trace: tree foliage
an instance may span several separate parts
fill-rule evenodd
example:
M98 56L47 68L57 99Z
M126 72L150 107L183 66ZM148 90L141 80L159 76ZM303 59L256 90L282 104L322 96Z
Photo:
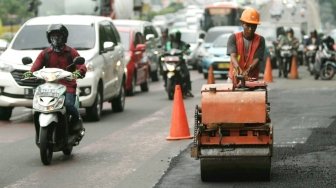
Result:
M29 8L30 0L0 0L0 17L3 24L3 25L16 24L20 23L21 22L26 18L30 17L33 15L31 11L30 13L27 8L28 6Z

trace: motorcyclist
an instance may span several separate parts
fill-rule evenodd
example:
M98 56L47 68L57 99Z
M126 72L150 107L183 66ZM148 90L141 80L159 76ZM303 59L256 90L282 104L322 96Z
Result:
M188 44L185 42L181 40L181 35L182 35L180 31L178 31L175 33L175 37L173 43L171 44L172 48L178 49L183 51L187 51L189 48ZM181 65L181 69L182 71L185 75L184 77L186 82L188 91L187 91L186 95L191 97L195 96L191 93L191 86L190 73L186 62L184 60Z
M277 47L278 50L280 50L282 46L287 45L291 46L292 48L292 57L297 57L298 53L298 49L300 44L299 40L294 36L294 30L291 28L287 28L286 30L285 28L286 35L281 37L279 43ZM281 77L281 71L284 70L283 64L281 60L280 62L279 71L279 77ZM289 72L291 68L291 62L289 65L289 70L286 71ZM285 77L287 76L285 75L284 75Z
M29 71L24 73L24 78L28 78L33 76L32 72L36 71L45 67L53 68L58 68L72 72L72 75L74 79L70 81L66 80L60 80L59 82L64 85L65 85L67 89L65 99L65 106L67 111L71 117L70 122L70 126L72 127L72 131L76 132L84 129L82 125L82 121L78 110L75 106L76 94L76 89L77 85L76 80L78 78L83 78L87 70L86 65L76 65L68 67L73 61L74 57L80 56L76 49L70 47L66 45L67 39L69 34L67 29L64 25L60 24L50 24L46 32L47 39L51 46L45 49L40 53Z
M335 42L333 38L331 36L327 35L322 38L321 44L322 44L319 51L317 52L314 66L315 72L318 73L320 72L322 66L328 59L333 57L334 56L326 57L326 55L324 55L323 50L331 51L333 52L335 51L334 46ZM318 79L319 75L320 74L315 74L315 79Z

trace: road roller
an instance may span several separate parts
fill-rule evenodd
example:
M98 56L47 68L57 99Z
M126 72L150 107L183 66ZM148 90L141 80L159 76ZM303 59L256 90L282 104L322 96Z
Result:
M202 86L201 93L201 105L196 105L195 112L194 137L193 144L191 148L191 156L196 159L200 159L200 171L202 181L244 179L250 179L250 178L269 181L271 172L271 161L273 145L273 130L270 117L270 104L268 100L267 89L267 84L263 81L248 80L243 77L239 77L240 81L235 84L231 83L211 84L206 84Z

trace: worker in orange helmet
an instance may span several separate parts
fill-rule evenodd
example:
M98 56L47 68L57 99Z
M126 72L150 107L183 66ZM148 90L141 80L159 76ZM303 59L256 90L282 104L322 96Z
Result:
M257 80L259 76L259 64L263 61L264 57L265 49L265 38L255 33L258 24L260 24L260 17L259 13L256 9L252 8L246 8L242 13L240 19L243 30L242 32L238 32L231 35L228 40L227 47L227 54L230 55L231 61L230 66L229 77L229 81L237 81L232 79L234 79L234 75L243 75L246 79L246 77L253 80Z

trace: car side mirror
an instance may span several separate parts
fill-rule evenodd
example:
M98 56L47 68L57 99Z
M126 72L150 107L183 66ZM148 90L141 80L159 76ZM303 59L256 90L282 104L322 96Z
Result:
M23 57L22 59L22 63L25 65L31 64L33 62L31 58L29 57Z
M154 34L147 34L146 37L146 41L150 40L154 38L155 38Z
M73 59L74 63L74 64L81 65L83 65L85 62L85 58L80 56L76 56L78 57L75 57L74 61Z
M113 51L114 49L114 43L109 41L105 42L104 42L103 46L104 52L109 51Z

